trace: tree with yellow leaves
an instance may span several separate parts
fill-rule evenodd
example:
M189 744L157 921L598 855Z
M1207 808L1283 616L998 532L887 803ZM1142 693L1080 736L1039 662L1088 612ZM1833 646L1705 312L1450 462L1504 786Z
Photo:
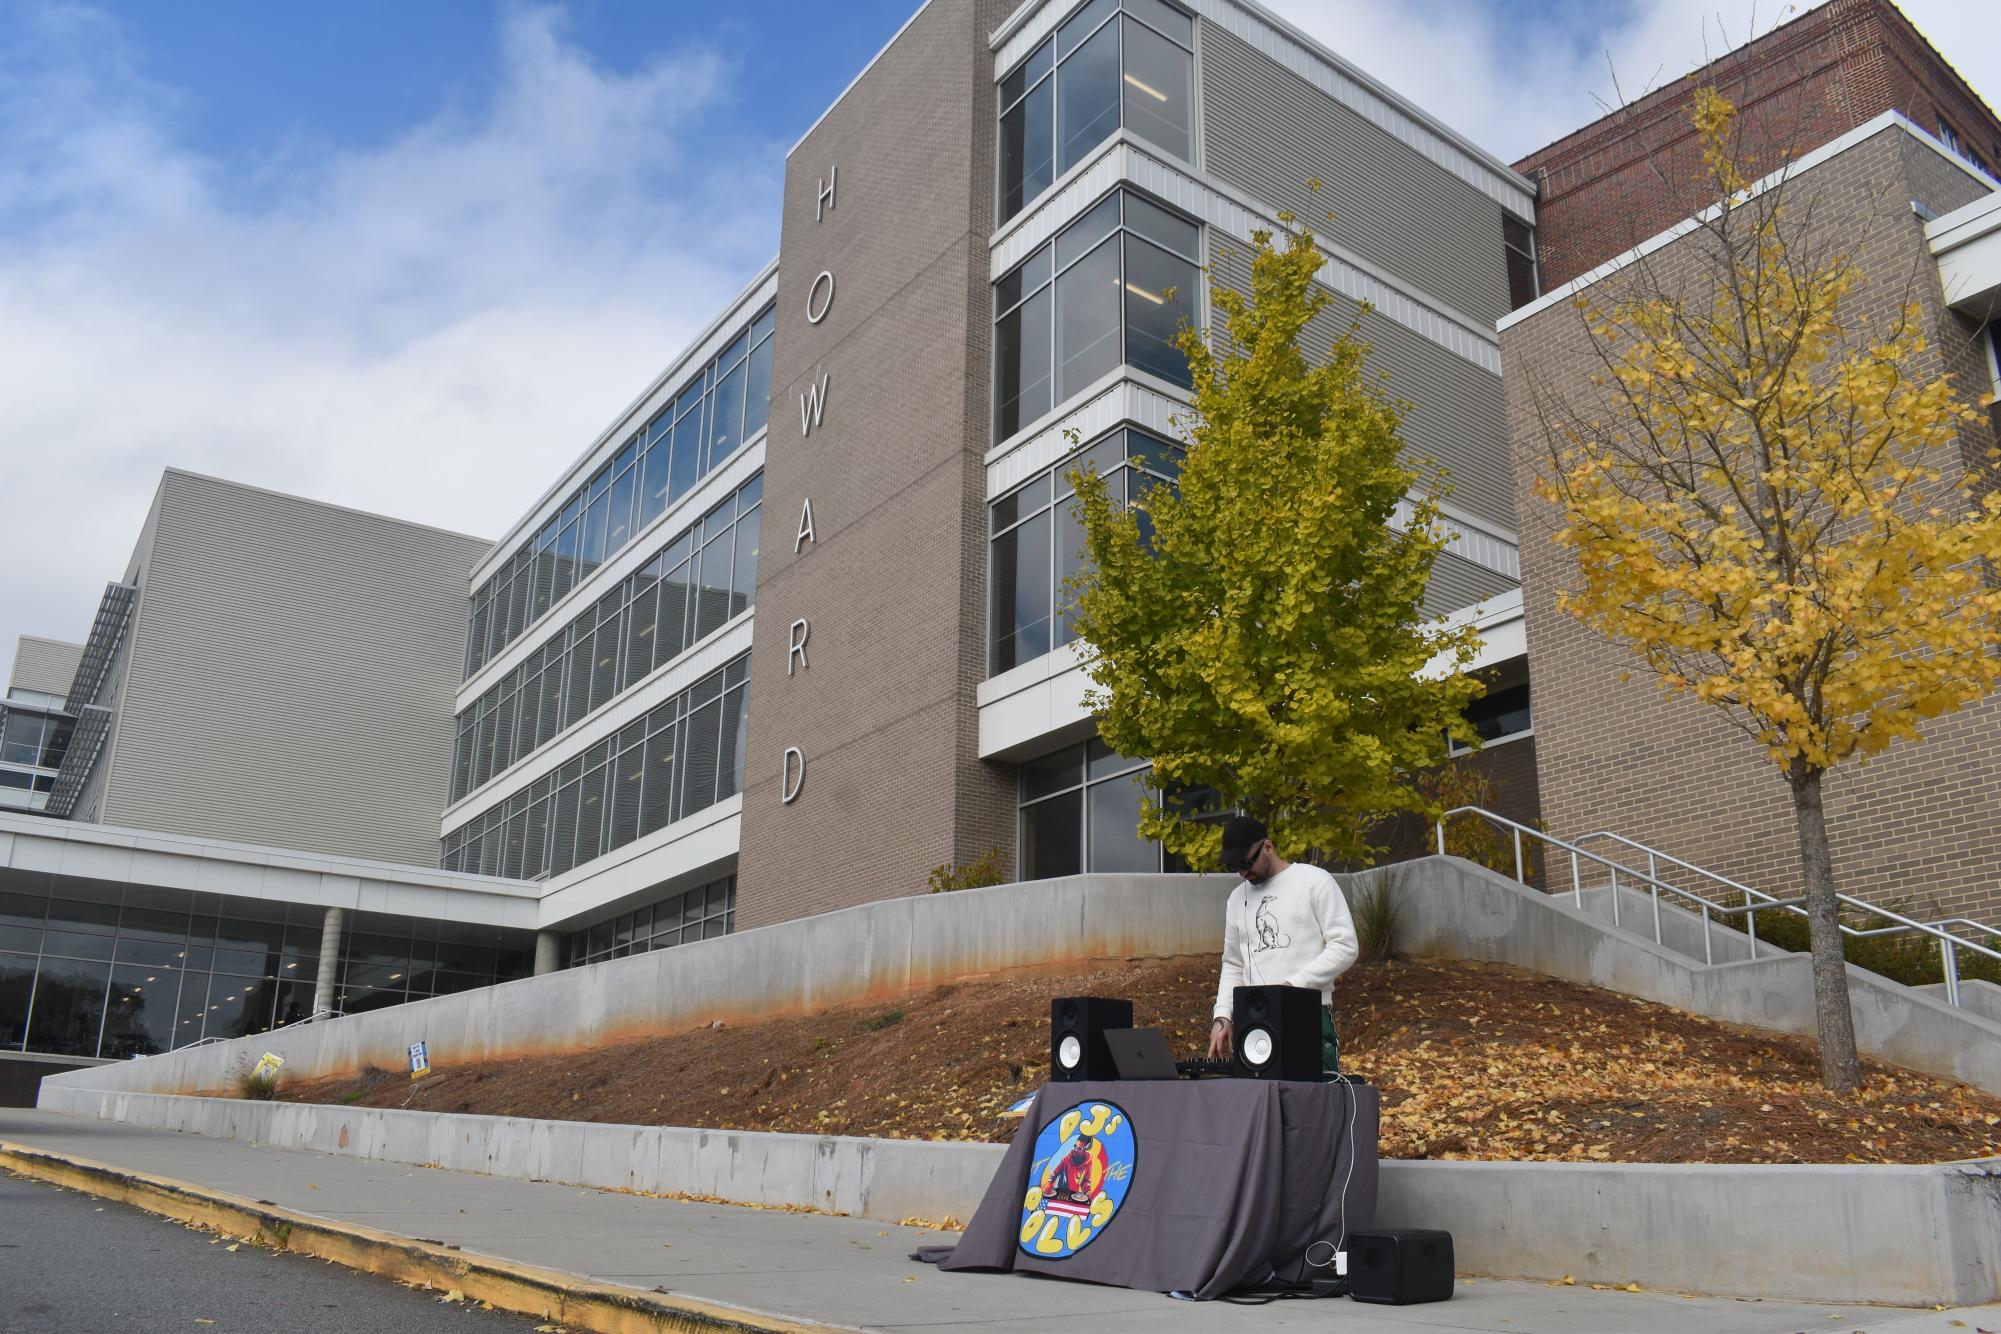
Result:
M1401 452L1400 406L1364 366L1369 350L1351 325L1322 364L1309 364L1298 339L1331 298L1315 281L1324 260L1312 233L1282 213L1286 240L1254 234L1249 293L1215 285L1211 301L1228 337L1213 349L1198 329L1183 328L1178 343L1192 370L1194 409L1182 423L1190 440L1176 488L1161 486L1121 506L1095 474L1074 475L1091 565L1077 583L1077 626L1092 647L1090 700L1103 739L1121 754L1152 756L1156 781L1169 791L1206 789L1263 820L1282 849L1347 860L1366 858L1388 812L1433 810L1409 777L1444 759L1447 736L1477 744L1462 711L1482 686L1459 670L1478 646L1475 633L1426 613L1423 601L1433 562L1450 537L1432 496L1411 497L1425 480ZM1198 866L1216 866L1221 832L1176 801L1143 804L1140 830ZM1435 658L1452 669L1426 673Z
M1538 391L1549 456L1538 492L1556 505L1556 540L1577 557L1577 577L1558 605L1603 635L1629 646L1666 688L1719 708L1782 771L1791 793L1810 930L1822 1082L1846 1091L1860 1083L1822 791L1827 770L1921 738L1923 724L1991 693L2001 676L2001 601L1992 564L2001 558L2001 500L1963 465L1960 432L1979 416L1934 365L1920 307L1900 302L1889 320L1872 321L1857 309L1864 276L1854 256L1826 243L1784 181L1754 186L1732 152L1735 109L1712 88L1698 89L1692 107L1712 203L1666 265L1633 264L1610 298L1578 300L1600 365L1588 405L1563 404Z

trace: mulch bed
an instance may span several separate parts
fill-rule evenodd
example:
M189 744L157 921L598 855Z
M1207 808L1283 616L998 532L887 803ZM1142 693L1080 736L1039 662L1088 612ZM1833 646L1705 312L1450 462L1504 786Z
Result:
M1868 1062L1863 1091L1843 1098L1821 1089L1812 1043L1728 1024L1505 965L1419 958L1359 966L1336 986L1345 1070L1369 1077L1383 1092L1382 1156L1396 1158L1698 1162L1932 1162L2001 1155L2001 1099L1946 1080ZM416 1081L375 1071L358 1078L287 1083L282 1100L619 1123L952 1140L1007 1140L1016 1124L1000 1114L1047 1077L1049 1000L1060 995L1132 996L1138 1024L1163 1027L1178 1058L1205 1046L1217 967L1214 955L1114 964L1066 975L1013 975L964 982L900 1001L690 1032L553 1056L454 1065L450 1051L431 1051L434 1075Z

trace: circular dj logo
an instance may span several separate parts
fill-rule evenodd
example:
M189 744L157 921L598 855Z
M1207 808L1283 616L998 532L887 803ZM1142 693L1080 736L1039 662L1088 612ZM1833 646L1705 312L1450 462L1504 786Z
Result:
M1136 1156L1136 1140L1126 1111L1110 1102L1092 1101L1074 1105L1046 1125L1036 1139L1019 1234L1020 1249L1027 1255L1047 1259L1064 1259L1084 1247L1107 1227L1131 1188Z

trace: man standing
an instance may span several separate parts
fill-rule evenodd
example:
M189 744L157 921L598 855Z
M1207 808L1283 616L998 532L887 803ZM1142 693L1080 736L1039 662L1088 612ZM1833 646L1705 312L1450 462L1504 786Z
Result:
M1228 898L1219 984L1209 1049L1211 1059L1227 1059L1233 1052L1232 1014L1234 989L1239 985L1284 985L1312 989L1321 993L1322 1063L1324 1075L1339 1073L1339 1046L1330 1008L1332 982L1355 964L1359 942L1345 899L1333 876L1316 867L1288 862L1278 855L1262 822L1247 816L1235 816L1223 826L1223 865L1243 878Z

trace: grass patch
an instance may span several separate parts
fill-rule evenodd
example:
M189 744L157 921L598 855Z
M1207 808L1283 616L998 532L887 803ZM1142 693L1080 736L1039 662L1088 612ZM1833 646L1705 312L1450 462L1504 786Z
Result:
M1390 866L1379 872L1373 882L1359 889L1351 898L1350 908L1359 943L1358 964L1378 963L1396 956L1396 942L1403 925L1405 913L1402 892L1405 876L1400 866Z
M230 1075L230 1083L239 1098L255 1101L275 1101L282 1082L282 1076L276 1071L262 1071L246 1061L238 1066Z

